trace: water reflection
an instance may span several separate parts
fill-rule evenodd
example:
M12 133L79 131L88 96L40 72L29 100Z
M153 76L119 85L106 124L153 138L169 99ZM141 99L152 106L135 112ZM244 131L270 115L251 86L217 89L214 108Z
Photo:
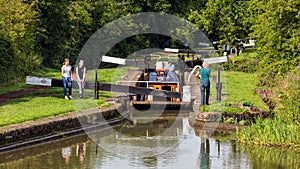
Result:
M252 166L252 168L263 168L288 169L299 169L300 167L300 150L296 151L291 149L283 149L271 147L261 147L251 146L253 147L247 146L242 146L241 144L240 148L245 154L247 159L248 158L251 162Z
M66 147L62 148L62 156L65 160L66 165L68 165L70 160L71 154L71 150L72 152L71 147L67 146L69 147Z
M80 162L83 163L86 153L86 143L80 143L76 145L76 157L78 157Z
M200 151L199 160L197 160L197 167L198 165L200 169L205 169L210 168L210 160L209 158L210 156L209 151L210 153L210 148L209 139L201 139L200 147Z
M137 127L120 126L115 129L122 135L116 137L115 133L111 133L105 130L99 131L102 137L98 138L100 143L109 145L113 151L107 149L100 144L96 144L85 135L69 138L51 143L0 154L0 169L12 169L17 168L26 169L39 168L37 169L76 168L98 169L141 168L152 168L167 169L171 168L186 169L191 169L195 168L199 169L240 168L244 169L253 168L270 168L274 169L285 168L300 168L299 163L299 152L290 150L285 150L273 148L268 148L243 146L228 138L228 133L222 132L215 132L210 138L206 137L208 131L194 130L185 119L177 122L163 120L154 122L151 124L141 124ZM158 136L168 131L168 137L163 138ZM115 152L126 151L127 156ZM172 130L167 130L170 125L173 126ZM95 137L100 135L96 131ZM148 138L146 133L148 130Z
M142 157L143 165L146 167L156 167L157 166L157 162L158 160L156 156L151 156L149 157Z

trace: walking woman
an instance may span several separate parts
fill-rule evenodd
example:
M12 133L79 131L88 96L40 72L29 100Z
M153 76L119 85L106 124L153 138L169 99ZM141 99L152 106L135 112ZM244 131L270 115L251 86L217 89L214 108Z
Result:
M67 58L64 60L64 64L61 69L62 75L62 79L64 91L64 98L67 99L73 99L72 95L71 97L72 91L72 67L69 63L69 59ZM68 97L67 94L67 87L68 89Z
M84 61L82 60L80 60L78 64L78 67L76 69L76 73L78 86L79 90L80 98L83 98L84 94L84 87L85 81L86 71L86 67L84 65Z
M210 75L210 69L208 68L209 66L207 62L203 62L202 66L204 67L199 70L200 78L200 85L201 95L201 99L202 105L209 105L210 86L210 79L209 81Z

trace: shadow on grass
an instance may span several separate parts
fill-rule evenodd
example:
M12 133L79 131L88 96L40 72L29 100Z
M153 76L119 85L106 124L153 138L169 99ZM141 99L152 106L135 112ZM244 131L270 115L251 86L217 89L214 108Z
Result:
M31 98L27 97L23 97L23 98L12 99L4 102L0 104L0 106L10 105L17 104L22 102L26 102L30 101Z
M60 88L49 88L51 89L46 89L41 91L37 91L30 93L24 95L23 97L19 98L11 99L4 102L0 104L0 106L9 105L18 104L23 102L27 102L31 100L32 98L39 97L52 97L56 98L63 99L62 89Z

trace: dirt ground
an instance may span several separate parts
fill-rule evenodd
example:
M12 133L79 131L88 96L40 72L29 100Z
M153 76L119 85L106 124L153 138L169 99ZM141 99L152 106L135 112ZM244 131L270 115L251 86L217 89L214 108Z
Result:
M9 100L12 99L20 98L25 96L26 94L31 93L37 91L45 90L46 89L50 87L40 86L34 86L31 88L24 89L17 91L11 92L0 95L0 104Z

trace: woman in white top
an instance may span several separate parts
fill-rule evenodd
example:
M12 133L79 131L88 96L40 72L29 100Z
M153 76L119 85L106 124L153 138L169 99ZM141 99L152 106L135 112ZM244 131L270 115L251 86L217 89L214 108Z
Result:
M72 67L69 63L69 59L67 58L64 60L64 64L61 69L62 75L62 79L64 91L64 98L67 99L73 99L72 95L71 97L72 91ZM67 94L67 87L68 89L68 97Z
M79 90L80 98L83 98L84 92L85 77L86 75L86 67L84 65L84 61L82 60L80 60L78 64L78 67L76 69L76 73L78 86Z

